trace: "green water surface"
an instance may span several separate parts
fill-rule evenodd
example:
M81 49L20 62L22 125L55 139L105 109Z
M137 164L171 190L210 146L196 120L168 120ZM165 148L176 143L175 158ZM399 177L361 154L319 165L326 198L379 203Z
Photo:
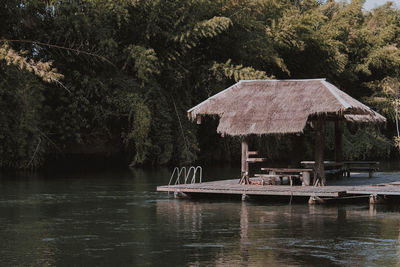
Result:
M344 206L310 206L306 204L279 204L222 200L204 200L198 201L176 200L162 192L156 192L156 186L168 183L171 170L144 170L78 173L64 173L40 175L26 174L0 175L0 266L400 266L400 207L389 206L348 205ZM239 170L228 168L218 168L219 173L213 172L220 178L232 178ZM205 169L204 176L210 175Z

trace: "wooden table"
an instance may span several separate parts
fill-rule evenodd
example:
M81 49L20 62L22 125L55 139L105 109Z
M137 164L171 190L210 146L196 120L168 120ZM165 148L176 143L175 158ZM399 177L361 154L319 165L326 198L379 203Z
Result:
M293 180L291 180L295 177L299 177L301 180L303 185L305 186L310 185L310 175L313 170L314 169L304 168L261 168L261 170L270 172L269 173L269 175L278 175L280 178L286 176L289 178L290 184L291 185L293 184Z
M343 163L342 162L330 161L324 161L324 167L342 167L343 165ZM315 161L301 161L300 164L307 168L313 168L315 164Z
M345 161L343 162L344 166L344 170L347 177L350 177L350 172L353 171L367 171L369 174L369 178L372 178L373 172L377 171L378 169L379 162L375 161Z
M343 176L343 172L345 171L343 167L343 163L342 162L328 161L324 161L324 164L325 174L331 174L335 176ZM302 165L307 168L314 168L315 162L316 161L301 161L301 165Z

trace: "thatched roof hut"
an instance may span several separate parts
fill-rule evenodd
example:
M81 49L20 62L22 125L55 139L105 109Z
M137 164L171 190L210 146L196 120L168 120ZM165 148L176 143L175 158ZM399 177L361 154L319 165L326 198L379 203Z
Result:
M330 120L335 121L335 160L339 162L343 161L342 154L342 121L357 123L385 123L386 119L384 117L342 91L324 79L307 79L303 80L249 80L241 81L202 102L188 111L189 119L201 119L201 115L215 115L220 117L217 131L223 135L239 136L243 137L252 134L275 134L302 133L308 121L312 122L315 130L315 162L314 173L323 186L325 179L323 162L324 152L325 121ZM242 177L248 177L249 150L246 140L242 137Z
M274 134L297 133L303 132L307 122L310 118L320 115L339 118L352 122L367 123L385 123L387 119L342 91L324 79L309 79L305 80L247 80L241 81L202 102L188 111L189 118L194 119L199 115L218 115L220 120L217 132L233 136L240 136L254 134Z

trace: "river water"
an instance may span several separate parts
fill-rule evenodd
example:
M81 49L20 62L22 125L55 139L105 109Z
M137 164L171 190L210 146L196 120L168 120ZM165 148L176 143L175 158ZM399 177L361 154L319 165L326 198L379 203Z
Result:
M310 206L306 204L279 204L222 200L175 200L166 193L156 191L156 186L169 183L170 169L102 172L42 174L4 174L0 176L0 266L400 266L400 208L391 206L348 205L342 206ZM221 167L211 172L219 178L231 178L236 176L237 169ZM204 177L211 174L205 170Z

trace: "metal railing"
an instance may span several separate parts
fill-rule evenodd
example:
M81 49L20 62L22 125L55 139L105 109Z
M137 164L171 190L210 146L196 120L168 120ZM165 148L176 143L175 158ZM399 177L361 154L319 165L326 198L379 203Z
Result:
M187 171L186 167L175 167L173 171L169 181L168 186L173 182L174 177L176 177L174 184L175 185L182 184L181 181L183 178L183 184L187 184L188 183L188 179L191 177L190 182L192 184L196 183L196 177L198 177L198 182L201 183L202 181L202 169L201 165L196 167L192 166Z

